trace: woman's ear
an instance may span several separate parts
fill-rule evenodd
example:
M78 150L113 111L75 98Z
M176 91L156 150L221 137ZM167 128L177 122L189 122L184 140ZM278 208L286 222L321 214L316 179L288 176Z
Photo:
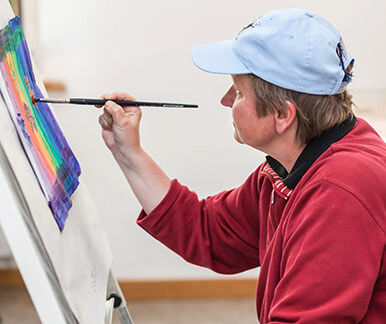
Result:
M279 111L275 111L275 119L276 131L278 134L282 134L292 126L296 120L296 108L294 104L287 100L285 108Z

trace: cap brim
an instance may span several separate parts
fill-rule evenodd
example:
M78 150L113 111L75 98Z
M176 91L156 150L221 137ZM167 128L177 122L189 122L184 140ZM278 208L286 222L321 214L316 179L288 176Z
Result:
M246 74L251 73L240 61L234 53L231 45L233 40L227 40L214 43L200 45L192 49L192 59L195 65L202 70L208 72L222 74Z

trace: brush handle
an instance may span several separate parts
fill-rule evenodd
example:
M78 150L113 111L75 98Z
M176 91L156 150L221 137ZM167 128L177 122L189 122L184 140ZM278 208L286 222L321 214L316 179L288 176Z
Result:
M171 103L149 102L136 101L120 100L110 100L121 106L147 106L160 107L183 108L197 108L198 106L199 105L187 104ZM68 103L74 104L103 106L109 100L103 99L97 99L75 98L70 98Z

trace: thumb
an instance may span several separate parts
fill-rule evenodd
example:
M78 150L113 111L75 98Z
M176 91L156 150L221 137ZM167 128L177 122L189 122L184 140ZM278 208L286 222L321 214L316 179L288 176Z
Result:
M112 116L114 124L121 125L124 120L126 116L126 115L122 107L119 105L111 101L107 101L105 104L105 108L108 113Z

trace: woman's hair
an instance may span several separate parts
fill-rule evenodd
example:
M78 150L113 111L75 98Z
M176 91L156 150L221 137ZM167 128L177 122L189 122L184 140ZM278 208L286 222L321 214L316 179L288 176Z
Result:
M290 102L296 106L298 127L296 134L297 141L302 145L306 144L312 139L320 135L326 130L342 122L349 117L353 117L353 112L352 108L353 104L352 97L346 89L342 94L328 95L318 95L308 94L286 89L280 87L270 83L252 74L247 74L251 87L256 99L256 109L258 117L263 117L270 113L286 110L286 101Z

